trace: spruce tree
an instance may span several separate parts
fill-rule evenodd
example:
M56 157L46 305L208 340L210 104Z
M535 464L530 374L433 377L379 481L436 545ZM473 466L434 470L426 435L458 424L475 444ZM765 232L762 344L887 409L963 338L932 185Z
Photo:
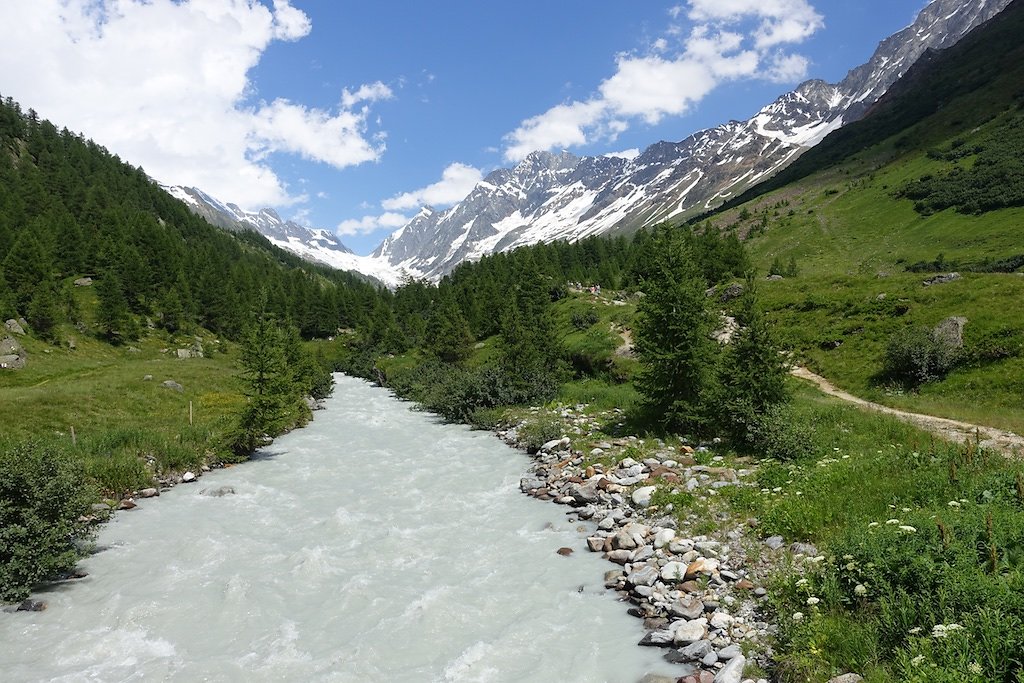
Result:
M710 310L705 291L706 283L680 231L660 227L656 232L650 245L651 260L647 265L645 278L641 284L645 296L640 303L635 328L636 351L642 367L637 380L646 416L668 429L698 432L707 426L707 405L713 389L719 349L711 334L716 326L716 315Z
M53 280L48 280L40 284L28 307L28 320L33 332L41 338L50 341L56 341L56 329L60 316L56 284Z
M758 421L770 407L789 401L789 394L786 386L787 366L776 337L757 300L756 282L752 273L747 276L746 285L736 311L736 320L739 326L726 351L720 374L721 395L716 404L722 408L725 426L735 441L748 447L753 446L753 432Z
M426 338L427 348L442 361L449 363L458 363L468 358L471 352L472 337L468 323L459 306L450 287L445 286L440 289L427 323Z

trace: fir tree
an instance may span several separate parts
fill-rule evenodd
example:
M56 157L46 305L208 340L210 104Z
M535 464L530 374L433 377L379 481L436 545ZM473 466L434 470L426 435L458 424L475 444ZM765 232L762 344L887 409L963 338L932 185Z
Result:
M56 341L56 327L59 321L60 314L56 284L53 280L48 280L40 284L28 307L28 319L33 332L41 338L50 341Z
M456 363L465 360L471 353L472 335L467 321L456 301L450 287L441 288L428 320L426 334L427 348L442 361L449 363Z
M645 295L639 307L635 330L636 350L642 366L637 382L648 417L668 428L700 432L707 424L707 403L713 389L719 350L711 335L716 325L716 315L711 312L704 292L706 284L697 264L679 231L661 228L656 232L651 243L653 257L642 286Z

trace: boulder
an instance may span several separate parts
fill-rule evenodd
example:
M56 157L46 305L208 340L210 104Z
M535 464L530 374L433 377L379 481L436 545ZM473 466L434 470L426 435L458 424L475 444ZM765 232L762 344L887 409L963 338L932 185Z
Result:
M701 616L704 611L704 603L698 598L693 596L687 595L668 605L667 610L671 615L687 619L695 619Z
M236 492L234 488L230 486L222 486L211 489L204 489L200 491L200 495L215 497L223 497L229 495L234 495Z
M6 330L15 334L20 335L25 335L25 331L22 325L16 320L12 319L8 319L4 325Z
M87 287L92 285L93 281L91 277L84 277L74 280L74 286L79 287Z
M746 662L744 655L738 655L730 660L725 667L720 670L714 679L714 683L740 683L743 679L742 675Z
M663 581L681 581L685 578L687 566L686 564L676 561L670 561L663 566L661 572L661 577Z
M173 380L166 380L160 384L161 387L176 391L182 394L183 390L183 386L175 381Z
M698 640L679 650L680 654L684 657L686 661L699 661L710 652L714 649L712 643L707 640Z
M633 586L652 586L659 580L659 572L657 568L649 565L643 565L629 572L626 577L627 583Z
M141 490L137 492L137 496L141 498L149 498L159 496L159 492L158 489L150 487Z
M196 481L196 475L190 471L186 471L181 478L182 482L187 483Z
M963 345L963 330L968 321L967 317L959 316L951 316L940 322L933 330L932 334L936 341L940 342L945 347L951 349L962 349Z
M863 677L855 673L846 673L828 680L828 683L862 683Z
M569 547L562 547L558 549L557 548L556 553L562 556L568 556L573 553L573 549Z
M18 605L16 611L28 611L35 612L44 611L47 607L47 603L43 601L39 600L26 599Z
M656 491L656 486L645 486L637 489L633 492L631 497L634 504L639 507L648 507L650 504L652 494Z
M718 298L721 303L725 303L734 299L736 299L742 296L745 290L744 286L739 283L733 283L723 289Z
M676 622L673 626L673 641L676 643L689 644L704 639L707 635L708 631L707 626L707 620L702 618L692 620Z
M733 644L718 650L717 654L719 661L729 661L742 654L742 650L739 644Z
M930 286L936 284L943 284L961 279L961 275L957 272L951 272L951 273L935 275L923 281L923 286Z

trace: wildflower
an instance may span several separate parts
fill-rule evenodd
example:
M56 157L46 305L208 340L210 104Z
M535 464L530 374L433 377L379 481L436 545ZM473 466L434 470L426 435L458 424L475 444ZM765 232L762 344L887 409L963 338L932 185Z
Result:
M812 563L819 563L825 560L825 556L818 556L814 557L810 557L806 559L807 562Z
M851 457L848 455L844 455L843 454L842 459L848 459Z
M920 666L925 660L924 655L918 655L911 660L911 664L914 666Z
M879 526L879 522L873 521L874 522L870 522L868 526L869 528L873 528Z
M968 666L968 670L972 675L979 676L983 673L983 667L979 663L975 662L971 662Z
M854 559L852 555L848 554L844 554L846 555L843 555L843 559L847 561L851 561Z
M909 629L908 633L912 635L916 635L920 633L922 629L920 628L922 627L914 627L910 629Z
M806 578L802 578L796 582L796 585L800 587L804 586L808 584L808 580Z
M947 503L948 506L952 508L959 508L961 505L960 501L952 500Z
M820 599L816 597L812 596L808 598L807 597L806 604L809 606L813 606L817 605L820 601Z
M857 566L855 562L850 562L845 565L845 569L852 572L852 571L856 569Z
M907 533L914 533L916 532L916 528L912 526L908 525L901 525L899 529Z
M801 612L797 611L792 616L793 621L795 622L799 622L803 620L804 616L805 615Z
M886 522L887 525L899 525L901 522L901 520L893 518L894 519L888 519Z
M864 597L867 593L867 588L862 584L858 584L854 589L854 594L859 597Z
M901 510L902 512L907 513L911 511L911 509L906 507L901 508Z

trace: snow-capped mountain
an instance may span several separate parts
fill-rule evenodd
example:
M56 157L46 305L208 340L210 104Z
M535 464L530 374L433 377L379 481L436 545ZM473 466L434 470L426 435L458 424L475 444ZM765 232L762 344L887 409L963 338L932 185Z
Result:
M354 254L329 230L310 228L282 219L273 209L265 208L255 212L243 210L235 204L223 202L195 188L176 186L161 186L171 195L187 204L191 210L213 224L228 230L254 230L265 236L272 244L292 252L309 261L327 265L340 270L355 271L376 279L389 286L396 286L402 280L399 271L383 260Z
M581 157L566 153L533 152L514 168L493 171L460 202L442 213L427 207L380 244L372 256L414 274L437 279L465 260L527 244L563 239L570 240L692 216L711 208L780 170L832 131L858 118L928 50L949 47L974 27L998 14L1011 0L935 0L922 10L912 25L882 41L868 62L853 69L838 85L811 79L775 100L746 121L733 121L696 133L679 142L657 142L632 159L611 156Z

